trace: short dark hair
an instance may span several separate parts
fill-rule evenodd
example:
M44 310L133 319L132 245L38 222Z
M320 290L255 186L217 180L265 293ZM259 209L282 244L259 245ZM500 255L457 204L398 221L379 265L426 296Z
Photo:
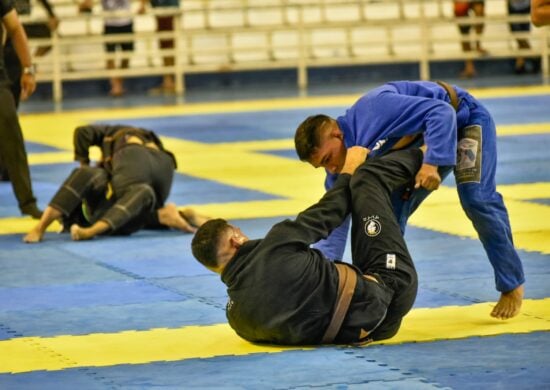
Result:
M209 269L213 269L218 267L218 263L217 256L221 237L223 232L230 227L226 220L219 218L210 220L205 223L198 229L193 238L191 245L193 256L201 263Z
M295 148L299 158L303 161L309 161L315 149L319 146L320 136L320 131L324 126L324 125L332 120L329 116L322 114L317 114L306 118L298 127L295 133Z

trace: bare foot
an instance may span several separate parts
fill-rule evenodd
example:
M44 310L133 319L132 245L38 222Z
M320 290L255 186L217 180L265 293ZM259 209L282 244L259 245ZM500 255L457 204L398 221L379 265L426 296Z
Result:
M498 318L503 320L511 318L519 314L521 309L522 301L524 293L524 289L523 284L511 291L506 293L502 293L500 298L498 302L491 313L492 317Z
M185 208L181 210L180 209L179 213L181 216L183 218L195 227L199 227L201 226L206 222L212 218L202 215L201 215L194 211L193 209L189 208Z
M177 229L185 232L192 233L196 232L197 229L188 222L181 214L174 203L169 203L162 208L158 210L158 215L160 223L171 228Z
M23 242L28 243L37 243L41 241L44 233L37 224L30 232L28 232L23 238Z
M87 232L88 229L82 227L76 224L72 224L74 225L71 225L70 230L71 239L75 241L86 240L88 240L93 237L92 235Z

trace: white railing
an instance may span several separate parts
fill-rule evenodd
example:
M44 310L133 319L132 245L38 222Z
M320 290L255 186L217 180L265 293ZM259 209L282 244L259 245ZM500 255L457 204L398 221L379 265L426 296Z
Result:
M61 102L63 81L105 78L115 76L133 77L168 74L174 74L176 82L176 92L183 93L185 89L185 74L196 73L285 68L296 68L299 87L304 88L308 83L308 69L314 67L393 63L418 63L420 79L430 79L430 63L449 60L480 59L480 54L475 51L465 53L461 49L461 41L466 39L458 33L457 22L475 24L483 21L486 30L479 38L489 53L489 58L538 57L542 59L543 80L547 84L549 79L548 49L550 33L548 28L533 28L531 32L511 33L508 27L509 22L529 22L529 16L507 16L504 1L486 0L486 15L483 19L454 17L451 0L397 0L375 1L341 0L184 0L180 9L149 9L146 15L136 15L137 3L133 6L134 34L103 36L103 18L127 14L102 12L99 4L95 5L93 14L78 14L74 3L64 3L60 0L52 3L61 21L59 31L49 39L32 39L31 45L52 45L51 53L36 60L39 69L38 82L52 82L54 101ZM175 31L159 33L155 31L154 15L174 15ZM122 42L132 40L136 46L133 52L107 54L104 49L105 42ZM125 58L131 59L130 69L104 69L107 58ZM175 49L159 51L157 42L161 38L172 38L175 42ZM518 38L528 39L532 49L519 50L515 43ZM161 59L165 56L175 56L175 66L163 66ZM36 5L31 20L45 20Z

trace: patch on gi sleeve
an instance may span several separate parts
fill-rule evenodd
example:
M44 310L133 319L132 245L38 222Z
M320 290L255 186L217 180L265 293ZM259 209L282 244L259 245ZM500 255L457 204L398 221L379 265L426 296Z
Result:
M478 125L471 125L459 130L459 135L457 153L457 164L455 168L455 176L457 184L461 184L471 182L475 182L479 183L481 179L482 147L482 128Z
M387 254L386 257L386 269L390 269L392 270L396 269L396 255L394 254Z
M370 237L374 237L378 235L381 231L382 230L382 226L379 220L379 216L375 215L376 216L371 216L363 218L364 223L365 221L364 230L366 235Z

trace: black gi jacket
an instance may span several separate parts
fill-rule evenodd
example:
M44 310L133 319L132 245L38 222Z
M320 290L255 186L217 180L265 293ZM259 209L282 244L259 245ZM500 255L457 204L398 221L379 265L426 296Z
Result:
M154 132L144 129L121 125L92 125L88 126L81 126L75 129L73 142L74 144L75 160L89 164L89 149L92 145L100 147L102 154L101 166L109 172L112 172L112 159L114 154L123 147L126 146L126 139L131 136L135 136L141 139L144 143L153 142L159 149L167 154L173 159L175 169L177 166L176 160L173 154L165 149L161 141Z
M230 325L240 336L249 341L291 345L319 344L330 321L337 294L338 276L335 265L324 257L320 251L310 248L311 244L325 237L340 224L350 211L350 174L341 174L332 189L316 204L299 214L296 220L286 220L273 226L264 239L247 241L222 272L222 281L226 284L229 298L226 313ZM357 308L364 312L362 327L375 327L384 317L393 293L386 287L360 277L350 307L354 307L354 301L362 300ZM358 341L360 326L349 332L345 320L336 342L344 343Z

